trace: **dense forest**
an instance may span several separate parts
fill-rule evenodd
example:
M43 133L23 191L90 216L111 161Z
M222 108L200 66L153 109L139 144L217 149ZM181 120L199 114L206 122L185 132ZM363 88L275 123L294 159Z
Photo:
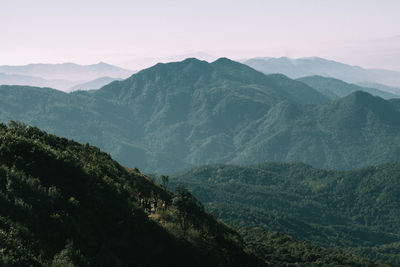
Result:
M318 265L329 262L346 265L359 266L371 266L380 265L337 250L328 251L317 246L305 245L279 233L261 235L250 229L240 229L242 235L205 212L203 205L184 187L178 187L174 193L164 189L169 179L164 175L160 185L153 179L141 174L138 169L128 169L120 165L107 154L95 147L45 133L37 128L10 121L8 126L0 123L0 265L5 266L272 266L291 266L295 262ZM139 202L143 198L165 201L168 205L162 209L146 210Z
M277 163L267 163L250 166L213 165L195 168L180 173L171 177L171 186L182 185L188 187L193 194L203 202L208 211L212 213L227 223L237 226L257 226L270 230L275 230L289 234L300 240L308 240L327 247L339 247L374 260L390 261L396 263L400 263L400 208L398 204L400 200L400 163L385 164L352 171L331 171L313 168L308 165L300 163L285 164Z

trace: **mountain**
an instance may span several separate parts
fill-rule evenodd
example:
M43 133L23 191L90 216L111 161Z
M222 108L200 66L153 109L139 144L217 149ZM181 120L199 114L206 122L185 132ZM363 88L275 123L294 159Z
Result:
M260 160L267 161L293 162L300 161L305 162L317 167L340 169L353 169L358 167L399 160L399 140L398 135L400 128L400 122L399 111L395 105L378 97L374 97L364 92L358 91L346 97L329 103L316 106L306 107L288 102L283 102L271 108L263 118L253 122L246 128L242 129L236 140L241 146L241 150L230 162L238 164L260 162Z
M129 69L140 70L150 67L159 63L166 63L173 62L182 61L188 58L195 58L209 62L216 61L218 57L209 54L205 52L199 51L193 51L195 52L182 54L163 57L152 57L140 58L136 58L121 62L119 65L123 66Z
M51 133L98 146L126 166L137 167L147 173L166 174L203 164L214 163L248 164L273 160L287 162L302 161L317 167L349 169L367 165L399 160L399 109L396 101L387 101L358 91L344 98L330 102L328 98L302 82L290 79L280 74L265 75L245 65L223 58L212 63L191 59L180 62L156 65L121 81L115 81L98 90L65 93L47 88L39 88L15 86L0 86L0 121L16 120L42 128Z
M184 188L178 188L175 193L169 192L136 169L128 169L120 165L107 154L95 147L45 133L37 128L10 121L8 127L0 123L0 265L5 266L222 266L284 266L295 263L299 266L307 266L316 263L333 263L341 265L366 266L389 266L384 264L378 264L335 250L327 250L314 245L297 242L288 236L273 232L266 232L261 235L260 230L252 229L240 230L246 237L246 241L233 229L219 222L212 216L204 211L204 206ZM168 202L168 207L148 210L140 204L144 198L158 203ZM290 252L281 248L283 243L291 248Z
M397 88L384 85L376 83L368 82L361 82L357 84L364 87L375 88L382 91L388 92L394 94L400 95L400 88Z
M327 247L339 247L374 260L390 261L396 264L400 264L400 209L399 203L400 182L399 177L400 163L385 164L352 171L332 171L313 168L309 165L298 163L287 164L275 163L265 163L251 166L209 165L187 170L172 176L170 180L170 187L178 185L187 187L195 197L204 203L206 209L228 224L244 227L256 226L289 234L300 240L308 240Z
M366 86L362 87L354 84L349 84L337 79L320 76L309 76L296 79L310 86L319 92L331 98L332 99L336 99L344 97L354 92L359 91L363 91L373 95L381 97L385 99L400 98L400 95L395 94L373 88L367 87Z
M400 87L400 72L377 69L365 69L357 66L353 66L334 61L316 57L293 59L285 57L279 58L254 58L243 60L241 62L251 67L264 73L281 73L293 78L298 78L306 76L313 76L315 75L336 78L349 83L370 82L382 84L389 86Z
M112 82L117 80L121 80L122 79L107 77L103 77L87 82L72 86L68 91L73 92L71 91L82 90L89 90L98 89Z
M38 77L21 75L0 73L0 85L28 85L38 87L48 87L55 88L61 90L67 91L69 87L73 86L77 83L73 81L71 81L58 79L50 80Z
M135 72L101 62L100 63L91 65L80 65L71 63L55 64L32 64L20 66L0 66L0 84L7 85L19 85L45 87L49 87L65 91L70 91L70 87L79 86L84 88L90 85L81 85L84 83L92 82L92 84L97 86L89 89L97 89L106 84L108 80L104 77L113 77L116 79L120 79L127 78ZM97 81L92 80L101 79Z
M20 66L5 66L7 65L0 66L0 73L1 73L32 76L39 77L46 79L60 79L76 81L84 81L93 80L102 77L128 78L134 72L102 62L99 63L90 65L81 65L72 63L52 64L32 64Z

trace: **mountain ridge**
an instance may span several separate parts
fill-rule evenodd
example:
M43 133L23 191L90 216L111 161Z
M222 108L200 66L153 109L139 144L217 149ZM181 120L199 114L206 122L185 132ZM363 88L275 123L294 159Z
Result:
M258 58L243 60L240 61L264 73L282 73L292 78L298 78L306 76L318 75L335 78L342 80L349 83L369 82L373 82L396 87L400 86L399 72L389 70L377 69L365 69L361 67L348 65L340 62L319 58L303 58L293 59L285 57L279 58L260 59Z
M50 87L65 91L70 91L69 89L74 86L82 83L91 81L105 76L117 78L126 78L132 75L135 72L128 70L102 62L89 65L81 65L73 63L47 64L42 63L17 66L10 66L4 65L0 66L0 72L4 77L0 77L0 84L14 85ZM12 84L10 81L10 77L12 77ZM99 88L90 88L94 90Z
M286 162L303 161L316 167L348 169L388 161L400 160L397 151L400 144L396 117L400 117L397 102L383 100L361 95L350 101L351 97L332 101L309 86L281 75L266 75L239 63L224 59L211 63L194 59L189 59L182 62L159 64L133 75L125 80L112 82L98 90L73 92L69 94L62 94L25 87L10 87L0 86L0 120L5 122L12 119L38 126L52 133L83 142L89 142L107 151L123 164L132 167L137 167L149 173L170 173L195 165L211 163L237 163L242 164L273 160ZM364 107L368 102L375 103L370 109ZM386 116L378 115L382 111Z
M304 83L305 83L316 90L332 99L337 99L348 95L353 92L358 91L364 91L369 93L375 96L379 96L385 99L400 98L400 95L393 93L388 92L373 88L373 86L369 87L356 85L357 84L350 84L342 81L338 79L332 78L315 75L313 76L308 76L296 79Z

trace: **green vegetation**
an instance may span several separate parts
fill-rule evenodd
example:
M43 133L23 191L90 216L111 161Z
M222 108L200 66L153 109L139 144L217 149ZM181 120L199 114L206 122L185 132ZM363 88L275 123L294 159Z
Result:
M389 261L398 264L400 260L400 208L398 204L400 200L400 163L385 164L366 168L354 171L331 171L313 168L308 165L298 163L294 164L264 163L259 165L249 166L213 165L200 167L188 170L171 177L171 186L182 185L188 188L205 205L206 209L228 224L242 227L251 225L286 233L299 240L308 240L323 246L341 248L374 260Z
M386 101L361 92L355 92L345 98L330 102L328 98L302 82L290 79L281 74L265 75L239 63L222 58L212 63L191 59L176 63L160 64L140 72L123 81L116 81L100 89L87 92L64 93L47 88L12 86L0 86L0 121L16 120L44 129L50 133L97 146L108 153L125 166L137 167L145 173L170 174L184 169L209 163L250 164L271 161L287 162L300 161L322 168L347 169L400 160L400 112L396 101Z
M189 59L182 62L157 65L142 71L123 81L114 82L98 90L87 92L76 92L68 94L46 88L40 88L17 86L0 86L0 121L16 120L36 126L56 135L95 145L107 152L124 165L132 167L136 166L147 173L171 173L195 165L211 162L229 161L239 150L233 145L235 135L249 123L262 117L270 107L284 100L306 104L315 104L328 101L326 97L304 84L281 75L266 76L244 65L225 59L221 59L211 64L194 59Z
M163 266L167 265L188 266L258 266L261 262L246 252L240 237L236 232L221 224L201 209L188 221L185 238L181 236L181 231L177 225L179 206L163 213L170 218L170 227L162 227L156 220L152 220L137 203L137 195L140 190L147 199L153 196L171 203L174 194L164 190L137 171L126 169L97 148L47 134L37 128L26 126L17 122L10 122L9 127L0 123L0 266ZM192 199L187 197L185 204L191 203Z
M365 266L386 266L373 263L337 250L326 250L313 245L295 241L290 237L275 233L271 234L249 228L240 230L244 238L228 226L219 222L211 215L205 212L202 204L185 188L179 186L174 194L166 190L141 173L138 169L126 169L95 147L47 134L37 128L24 125L11 120L8 127L0 123L0 266L7 266L272 266L303 266L311 263L317 266L330 262L340 265ZM141 199L164 201L169 205L146 211L140 204Z
M391 266L385 263L375 264L366 260L361 259L358 256L347 254L340 250L323 248L308 242L295 241L292 237L275 231L265 231L257 227L248 227L246 228L241 228L240 232L244 237L244 239L248 245L260 258L264 258L266 263L272 266L302 266L306 267L311 266L357 266L361 267L366 266L373 266L377 265L382 266Z

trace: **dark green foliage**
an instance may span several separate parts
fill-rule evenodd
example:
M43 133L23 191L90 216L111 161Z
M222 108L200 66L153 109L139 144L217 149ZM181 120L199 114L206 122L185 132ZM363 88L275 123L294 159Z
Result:
M201 266L216 265L227 262L234 266L257 265L259 261L245 252L241 244L230 239L237 234L228 228L223 232L223 238L219 240L210 235L209 241L216 249L212 252L206 247L202 247L190 240L178 239L147 216L137 204L136 194L141 191L145 197L155 196L171 203L172 193L166 191L135 170L127 170L98 149L87 144L83 145L73 141L47 134L39 129L10 121L8 129L4 124L0 124L0 266L7 266ZM198 214L197 222L210 217L215 225L220 224L204 212ZM229 248L225 243L232 244Z
M340 247L374 260L398 262L400 234L400 163L387 164L374 167L370 167L355 171L331 171L316 169L304 164L288 164L266 163L261 165L247 166L214 165L195 168L178 174L171 177L171 185L180 184L190 189L190 192L202 202L208 210L227 223L238 226L254 225L287 233L301 240L309 240L328 247Z
M199 223L198 221L199 215L204 214L204 208L201 203L196 200L190 193L188 190L183 187L176 187L176 194L172 201L173 201L173 205L177 208L177 212L179 223L183 231L183 234L186 235L186 231L188 230L190 226Z
M297 241L287 235L273 231L265 231L260 228L254 227L249 227L245 228L241 228L240 231L245 241L255 252L257 256L264 258L267 263L273 266L302 266L306 267L311 266L357 266L361 267L368 266L391 266L388 264L377 264L363 259L357 256L345 253L343 251L336 249L328 249L320 247L308 242ZM285 265L281 263L285 261Z
M167 189L169 182L169 176L165 175L161 175L161 180L162 186L166 189Z

